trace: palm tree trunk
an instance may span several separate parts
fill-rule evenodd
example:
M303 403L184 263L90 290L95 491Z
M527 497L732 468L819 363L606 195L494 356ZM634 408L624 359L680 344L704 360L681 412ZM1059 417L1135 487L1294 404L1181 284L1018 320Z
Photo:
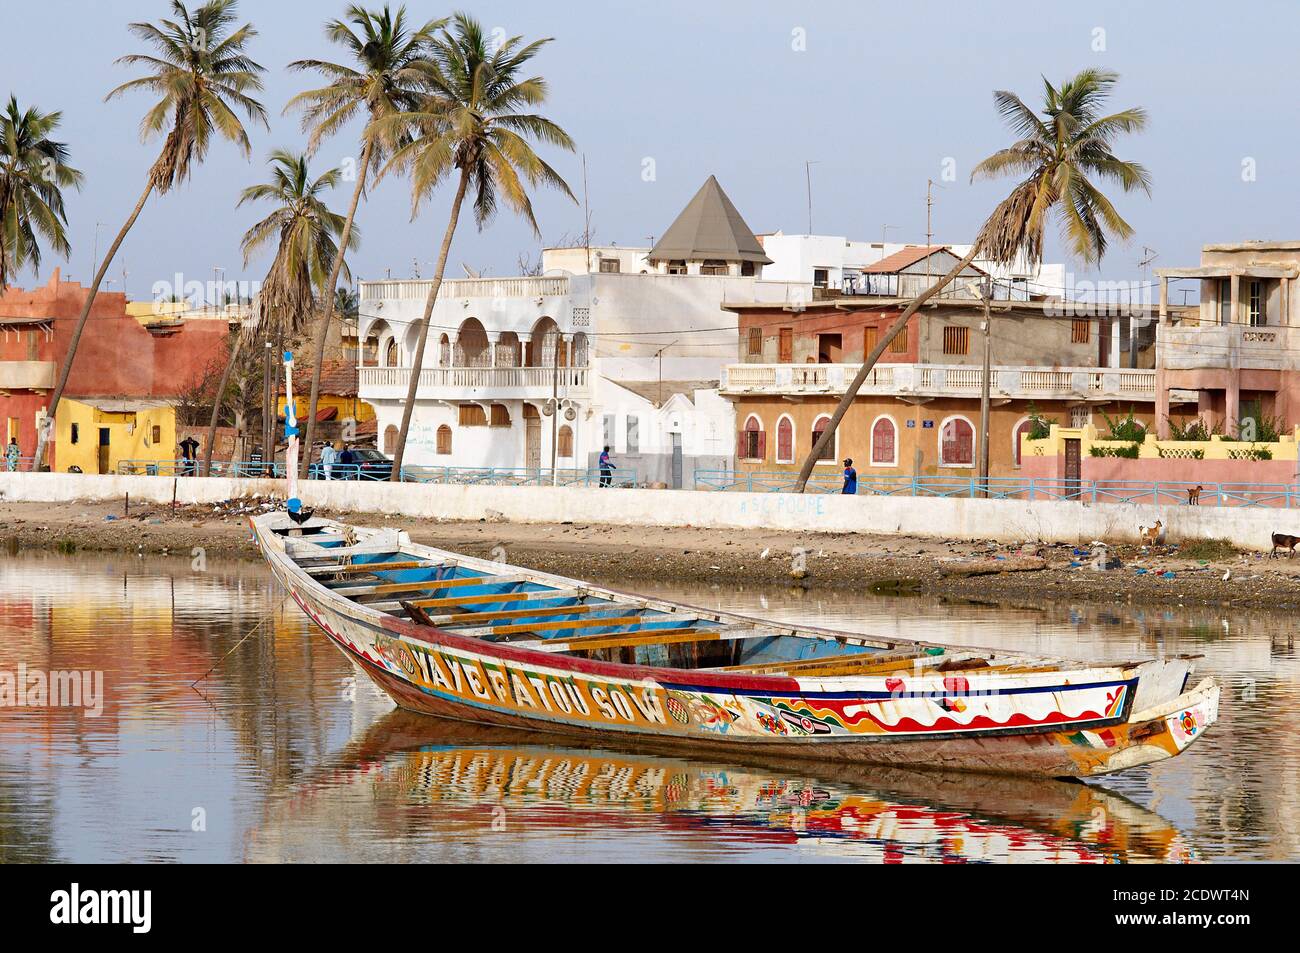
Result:
M313 364L312 378L303 452L299 476L304 479L308 476L312 455L320 382L328 332L334 318L336 287L351 233L354 219L365 184L373 146L372 140L367 139L363 147L360 163L360 171L338 244L338 251L324 290L327 300L324 318L317 331Z
M154 181L151 174L146 188L108 250L95 275L75 327L61 371L46 412L48 421L40 430L32 466L34 470L41 469L49 435L53 430L57 409L67 384L83 331L100 286L114 258L126 236L136 221L154 188Z
M212 457L221 406L234 368L237 362L243 343L242 328L235 331L235 338L227 365L223 372L221 380L215 396L209 426L207 440L205 444L202 467L200 471L202 476L209 476Z
M965 257L937 282L911 302L868 355L838 404L821 436L815 443L801 468L796 486L796 492L803 493L816 463L827 446L833 446L835 432L873 367L894 338L903 330L914 313L929 299L948 285L974 260L979 250L978 240Z
M406 400L403 409L403 416L394 453L390 481L400 482L403 457L419 381L430 321L443 278L447 259L468 185L469 177L468 169L462 169L457 191L454 198L448 224L440 250L432 283L426 301L413 362Z

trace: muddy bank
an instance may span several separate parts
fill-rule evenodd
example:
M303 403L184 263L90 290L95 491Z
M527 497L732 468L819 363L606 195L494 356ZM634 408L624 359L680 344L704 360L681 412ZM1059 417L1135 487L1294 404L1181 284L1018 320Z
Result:
M638 579L679 579L718 584L785 584L812 588L837 587L1030 605L1051 601L1242 605L1281 610L1300 605L1300 559L1274 558L1204 543L1189 548L1120 546L1108 551L1121 568L1092 571L1092 554L1067 545L1006 544L861 535L561 524L533 524L388 519L365 513L357 522L401 524L419 542L473 555L496 558L573 577L623 581L632 589ZM121 504L71 503L56 504L0 503L0 539L9 553L25 548L190 555L199 547L207 558L256 558L246 520L258 507L257 502L228 507L135 505L125 512Z

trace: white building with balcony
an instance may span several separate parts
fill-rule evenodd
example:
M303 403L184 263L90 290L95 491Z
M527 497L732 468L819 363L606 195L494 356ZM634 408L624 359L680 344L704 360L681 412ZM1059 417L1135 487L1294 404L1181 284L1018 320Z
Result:
M541 468L593 468L603 446L609 446L616 467L635 472L638 483L681 485L693 469L730 467L734 442L732 404L717 397L718 379L737 347L736 317L724 307L737 301L797 302L812 296L806 283L763 281L757 274L766 258L756 239L712 176L652 249L588 248L545 249L541 276L444 281L434 307L404 462L417 466ZM376 408L381 449L392 451L409 385L429 280L360 282L360 397Z

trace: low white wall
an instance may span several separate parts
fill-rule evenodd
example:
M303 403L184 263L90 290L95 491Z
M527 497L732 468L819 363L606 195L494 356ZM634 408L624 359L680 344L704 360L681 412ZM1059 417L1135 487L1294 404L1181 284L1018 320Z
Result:
M1086 543L1095 539L1138 541L1138 528L1162 520L1169 543L1222 537L1243 548L1268 550L1273 531L1300 535L1300 512L1269 508L1200 507L936 498L581 488L470 486L350 481L304 481L299 487L304 504L338 511L463 520L491 518L515 522L574 522L637 525L904 535L935 538ZM46 502L121 500L129 492L132 501L171 503L174 483L181 504L212 503L236 497L284 495L284 480L95 475L0 473L0 500Z

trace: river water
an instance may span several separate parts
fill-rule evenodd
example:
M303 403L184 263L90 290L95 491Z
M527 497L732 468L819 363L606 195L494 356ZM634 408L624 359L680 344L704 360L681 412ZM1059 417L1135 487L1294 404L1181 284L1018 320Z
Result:
M0 861L173 861L858 860L880 862L1118 862L1300 859L1300 739L1300 680L1294 616L1262 612L1055 605L1038 610L776 587L640 586L641 591L703 605L858 631L1100 660L1170 653L1203 653L1201 671L1218 676L1225 687L1220 722L1183 756L1086 785L787 763L733 764L640 752L584 749L570 740L450 724L398 712L305 621L258 563L197 564L181 559L14 553L0 556L0 673L87 672L79 705L0 707Z

